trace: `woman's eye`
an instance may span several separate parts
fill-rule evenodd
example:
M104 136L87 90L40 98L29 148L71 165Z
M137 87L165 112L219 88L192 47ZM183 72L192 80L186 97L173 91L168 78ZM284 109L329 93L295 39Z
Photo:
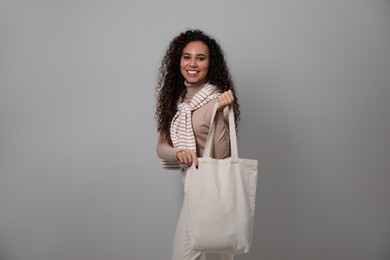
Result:
M182 58L185 60L189 60L191 58L188 56L183 56Z
M205 59L205 57L198 57L197 59L200 61L204 61Z

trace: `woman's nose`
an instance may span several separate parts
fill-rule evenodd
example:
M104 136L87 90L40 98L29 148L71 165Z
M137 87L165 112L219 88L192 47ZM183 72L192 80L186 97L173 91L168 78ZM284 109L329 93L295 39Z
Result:
M191 59L189 65L192 67L196 67L197 66L196 59Z

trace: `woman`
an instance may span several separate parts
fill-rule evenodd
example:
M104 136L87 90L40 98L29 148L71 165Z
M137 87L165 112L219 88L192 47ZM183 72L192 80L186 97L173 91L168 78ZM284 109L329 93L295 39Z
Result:
M234 109L236 124L239 119L239 108L232 80L224 58L223 52L216 40L199 30L188 30L175 37L171 42L162 61L159 77L156 116L158 125L159 137L157 144L157 154L163 161L163 167L181 167L184 179L186 168L192 165L198 167L198 157L202 157L211 119L212 109L217 102L218 106L215 124L212 157L220 159L230 156L229 141L229 133L227 121L227 106L232 105ZM202 253L191 250L186 233L186 217L182 207L176 230L172 260L199 260ZM207 260L233 260L233 255L213 254L204 254Z

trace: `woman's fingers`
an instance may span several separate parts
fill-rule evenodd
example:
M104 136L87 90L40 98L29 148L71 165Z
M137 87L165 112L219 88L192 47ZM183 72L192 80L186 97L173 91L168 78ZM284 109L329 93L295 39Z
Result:
M196 151L190 150L190 152L192 156L192 161L194 164L197 169L198 167L198 159L195 152Z
M191 150L183 150L178 152L177 153L177 159L181 162L179 163L189 166L191 166L193 162L196 168L197 166L198 168L198 160L195 151Z
M220 95L218 101L219 103L218 110L221 111L226 107L234 103L234 96L232 91L231 90L227 90L229 91L226 91Z

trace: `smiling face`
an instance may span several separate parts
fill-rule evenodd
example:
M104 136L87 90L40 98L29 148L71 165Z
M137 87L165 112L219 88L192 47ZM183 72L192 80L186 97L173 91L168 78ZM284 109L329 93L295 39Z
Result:
M188 83L195 84L200 82L206 78L208 73L209 67L209 49L206 44L201 41L192 41L187 44L183 50L180 62L180 67L181 73L185 79Z

